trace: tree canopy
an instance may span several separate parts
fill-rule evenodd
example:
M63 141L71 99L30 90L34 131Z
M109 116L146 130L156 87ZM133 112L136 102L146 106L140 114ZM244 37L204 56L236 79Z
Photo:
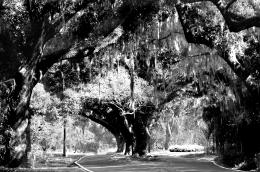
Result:
M81 77L87 81L95 82L94 76L102 84L102 70L109 68L117 67L119 72L123 70L122 78L128 71L130 90L112 85L108 88L111 94L102 94L101 89L89 88L88 91L96 91L94 99L111 99L111 95L115 96L113 89L119 91L115 98L122 101L122 97L130 91L130 113L138 106L134 100L143 101L148 94L143 90L153 87L155 96L151 102L157 107L171 101L181 93L185 95L188 91L192 95L201 96L209 93L210 89L218 92L227 92L219 95L220 101L213 98L218 96L214 92L210 99L219 106L224 98L234 97L238 100L249 100L251 106L245 106L247 114L259 114L259 99L260 81L259 77L260 63L259 58L260 50L259 35L260 17L259 0L230 0L226 1L218 0L164 0L160 1L156 0L110 0L100 1L86 0L65 1L51 0L0 0L0 67L1 95L7 96L1 103L1 109L4 113L1 122L4 126L3 142L4 147L3 164L7 166L17 166L23 162L29 150L28 143L29 143L27 130L31 113L29 106L33 88L41 79L44 74L54 77L59 78L58 69L61 68L61 74L65 74L65 78L76 79L66 83L65 87L70 87ZM228 78L222 70L214 69L210 71L205 64L197 63L192 59L199 56L213 58L217 56L221 57L237 76ZM89 76L79 76L80 72L72 72L69 77L70 64L76 64L73 68L77 71L83 61L85 65L83 74ZM145 130L141 119L135 121L137 130ZM107 70L108 79L115 81L114 74ZM48 85L63 85L56 82L48 83L52 80L45 80ZM60 87L48 87L53 92L60 91ZM229 83L239 83L239 81L244 84L232 84L233 90L226 87ZM190 58L188 65L184 63L176 64ZM148 136L143 134L135 136L140 138ZM146 88L139 92L135 87ZM227 85L220 87L220 81ZM249 96L239 96L245 92ZM188 70L175 70L183 67ZM91 68L93 62L96 69ZM195 68L199 68L200 72L196 72ZM140 144L142 149L147 146ZM118 53L121 58L116 58ZM110 52L111 56L105 55ZM126 68L121 70L120 66ZM51 67L54 72L49 71ZM205 72L203 66L206 66ZM61 65L57 65L58 61Z

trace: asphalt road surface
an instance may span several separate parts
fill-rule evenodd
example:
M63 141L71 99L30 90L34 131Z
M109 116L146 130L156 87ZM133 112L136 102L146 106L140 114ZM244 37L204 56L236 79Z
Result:
M94 155L92 156L87 156L81 159L78 163L89 170L95 172L232 172L233 170L224 169L215 165L211 162L207 160L200 160L195 158L191 158L175 157L163 155L155 157L148 159L140 159L138 160L130 158L125 158L124 156L116 155Z

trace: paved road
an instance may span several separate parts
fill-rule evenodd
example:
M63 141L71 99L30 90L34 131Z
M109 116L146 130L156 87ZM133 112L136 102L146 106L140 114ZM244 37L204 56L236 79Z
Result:
M87 156L80 160L78 163L90 170L94 172L233 172L230 170L224 169L214 165L213 163L206 160L200 160L193 158L185 158L166 156L162 155L152 159L148 160L130 160L130 158L126 158L122 156L116 155L95 155L91 156Z

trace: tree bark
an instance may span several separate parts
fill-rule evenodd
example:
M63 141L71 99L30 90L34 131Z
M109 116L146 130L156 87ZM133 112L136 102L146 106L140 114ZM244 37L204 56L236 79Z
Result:
M17 75L15 79L15 88L10 97L9 108L9 112L5 115L7 115L7 122L10 129L5 132L9 133L6 135L8 142L6 146L5 162L4 165L8 167L16 167L22 164L22 166L27 166L30 164L27 162L28 158L27 153L30 152L31 147L30 134L30 124L31 112L29 108L29 104L32 91L33 88L37 82L39 77L37 74L35 67L31 67L29 66L22 67Z
M136 153L140 156L144 156L148 153L147 152L149 141L149 135L148 130L143 121L140 114L139 114L135 116L135 122L133 126L134 134L136 140L136 144L134 149L134 153Z
M123 136L119 135L114 135L116 140L117 146L117 151L115 152L120 153L124 151L125 143Z
M128 155L126 154L130 155L131 149L133 154L133 149L135 145L135 142L133 133L129 132L128 132L123 135L125 139L126 144L124 145L126 145L125 148L125 153L123 154Z
M33 114L31 109L29 109L28 124L26 130L25 129L27 144L27 148L25 154L25 158L22 164L23 166L24 167L29 168L33 166L32 162L30 158L31 158L31 127L30 129L31 125L31 118Z

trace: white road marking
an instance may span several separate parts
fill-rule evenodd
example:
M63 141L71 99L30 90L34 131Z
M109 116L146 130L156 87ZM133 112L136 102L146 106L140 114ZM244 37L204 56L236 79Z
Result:
M92 171L86 168L80 164L78 162L82 160L82 159L86 157L87 156L84 156L82 157L76 161L74 163L79 167L80 167L81 170L88 172L95 172L93 171Z

